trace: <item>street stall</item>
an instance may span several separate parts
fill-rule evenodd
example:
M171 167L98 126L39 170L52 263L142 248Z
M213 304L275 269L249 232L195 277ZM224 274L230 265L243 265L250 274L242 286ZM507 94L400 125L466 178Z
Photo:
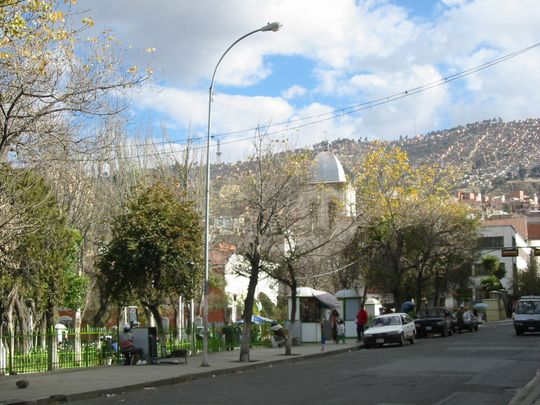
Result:
M362 298L358 291L351 289L337 291L335 295L340 302L343 312L339 314L344 321L345 327L345 336L348 338L357 338L356 317L360 308Z
M297 289L297 308L295 320L295 329L292 334L298 343L307 342L321 342L321 322L323 322L326 337L329 341L330 336L328 335L330 314L334 308L341 314L342 310L341 304L338 300L335 295L324 291L317 290L307 287L301 287ZM291 319L291 313L292 297L289 296L288 303L288 318Z

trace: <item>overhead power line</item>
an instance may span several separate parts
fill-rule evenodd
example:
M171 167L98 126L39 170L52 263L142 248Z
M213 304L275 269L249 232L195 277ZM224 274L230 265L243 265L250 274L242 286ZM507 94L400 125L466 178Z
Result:
M267 131L263 134L253 135L231 140L220 140L220 146L230 144L252 140L262 136L270 136L297 130L318 123L332 120L400 100L450 83L507 61L532 50L540 46L540 42L529 46L484 63L428 83L423 85L408 89L386 96L319 114L301 117L295 119L266 125ZM191 142L206 139L206 135L183 141L166 141L136 144L116 145L116 147L133 148L148 146L178 146L186 142ZM147 158L186 152L186 148L175 151L169 150L160 151L153 153L139 154L132 156L115 157L120 160ZM254 132L260 129L260 125L250 128L214 134L212 138L216 139L248 132ZM68 160L74 161L110 161L110 159L100 158L84 158ZM207 146L191 146L190 151L205 149ZM49 161L59 161L68 159L45 159Z

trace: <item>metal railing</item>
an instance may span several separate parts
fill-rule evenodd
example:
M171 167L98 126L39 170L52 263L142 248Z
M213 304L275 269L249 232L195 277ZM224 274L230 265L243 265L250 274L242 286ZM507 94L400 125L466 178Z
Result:
M118 349L118 331L115 329L92 327L83 328L78 335L74 329L60 330L51 330L45 333L41 332L36 332L29 334L3 334L0 338L0 375L34 373L63 369L83 368L108 365L122 364L124 360ZM170 329L157 339L158 358L168 357L176 349L186 349L193 355L202 353L203 345L202 333L182 333L182 339L178 338L176 331ZM226 342L222 332L221 325L212 324L209 329L208 348L209 352L217 352L240 346L240 329L236 328L232 337ZM269 346L270 342L266 330L254 329L252 335L251 347Z

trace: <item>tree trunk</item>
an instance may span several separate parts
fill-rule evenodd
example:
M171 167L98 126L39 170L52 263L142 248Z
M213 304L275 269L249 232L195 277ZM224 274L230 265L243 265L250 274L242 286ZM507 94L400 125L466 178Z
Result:
M13 371L14 360L15 348L15 335L14 310L14 301L12 296L8 304L7 313L7 328L9 336L9 357L8 361L10 373ZM12 292L16 294L15 290Z
M255 297L255 293L258 281L260 262L258 255L256 254L254 259L250 261L251 265L251 273L250 275L247 293L244 303L244 310L243 319L244 323L242 333L242 339L240 347L240 353L239 362L250 362L250 352L249 352L251 341L251 334L253 306Z
M82 360L82 350L81 335L82 317L81 310L82 309L78 308L75 313L74 325L75 335L74 349L75 361L76 365L80 365Z
M22 343L22 349L24 354L28 354L32 345L32 337L28 327L28 315L27 310L22 303L18 296L14 298L14 302L17 313L19 330L21 335Z
M434 300L433 304L434 306L438 306L439 299L439 295L440 283L439 275L438 271L435 272L434 289Z
M400 310L402 303L402 292L400 287L398 286L397 286L393 288L392 293L394 301L395 307L396 312L400 312Z
M295 329L296 316L297 308L297 283L294 278L291 284L291 313L288 333L286 342L285 351L285 355L291 355L292 353L293 336Z
M418 274L416 281L416 310L417 312L420 308L421 310L422 302L422 296L423 282L424 280L423 275L423 271L419 269Z
M50 371L58 368L58 359L57 340L57 336L56 331L54 327L54 310L53 305L49 304L45 314L46 319L47 343L47 369Z
M156 323L158 340L157 341L159 349L158 352L164 355L166 351L166 337L163 326L163 323L159 309L159 305L155 304L151 304L146 303L144 304L151 313Z

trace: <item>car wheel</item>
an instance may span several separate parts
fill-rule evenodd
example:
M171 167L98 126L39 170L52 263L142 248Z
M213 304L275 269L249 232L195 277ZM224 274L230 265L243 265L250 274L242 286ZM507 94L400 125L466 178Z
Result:
M448 327L444 327L442 333L441 332L441 337L445 337L449 336L449 332L447 328Z
M400 337L399 345L402 346L404 346L405 342L405 338L403 332Z
M414 331L410 340L411 345L412 344L415 344L416 342L416 334Z
M521 330L516 329L515 332L517 336L521 336L523 333L523 331Z

